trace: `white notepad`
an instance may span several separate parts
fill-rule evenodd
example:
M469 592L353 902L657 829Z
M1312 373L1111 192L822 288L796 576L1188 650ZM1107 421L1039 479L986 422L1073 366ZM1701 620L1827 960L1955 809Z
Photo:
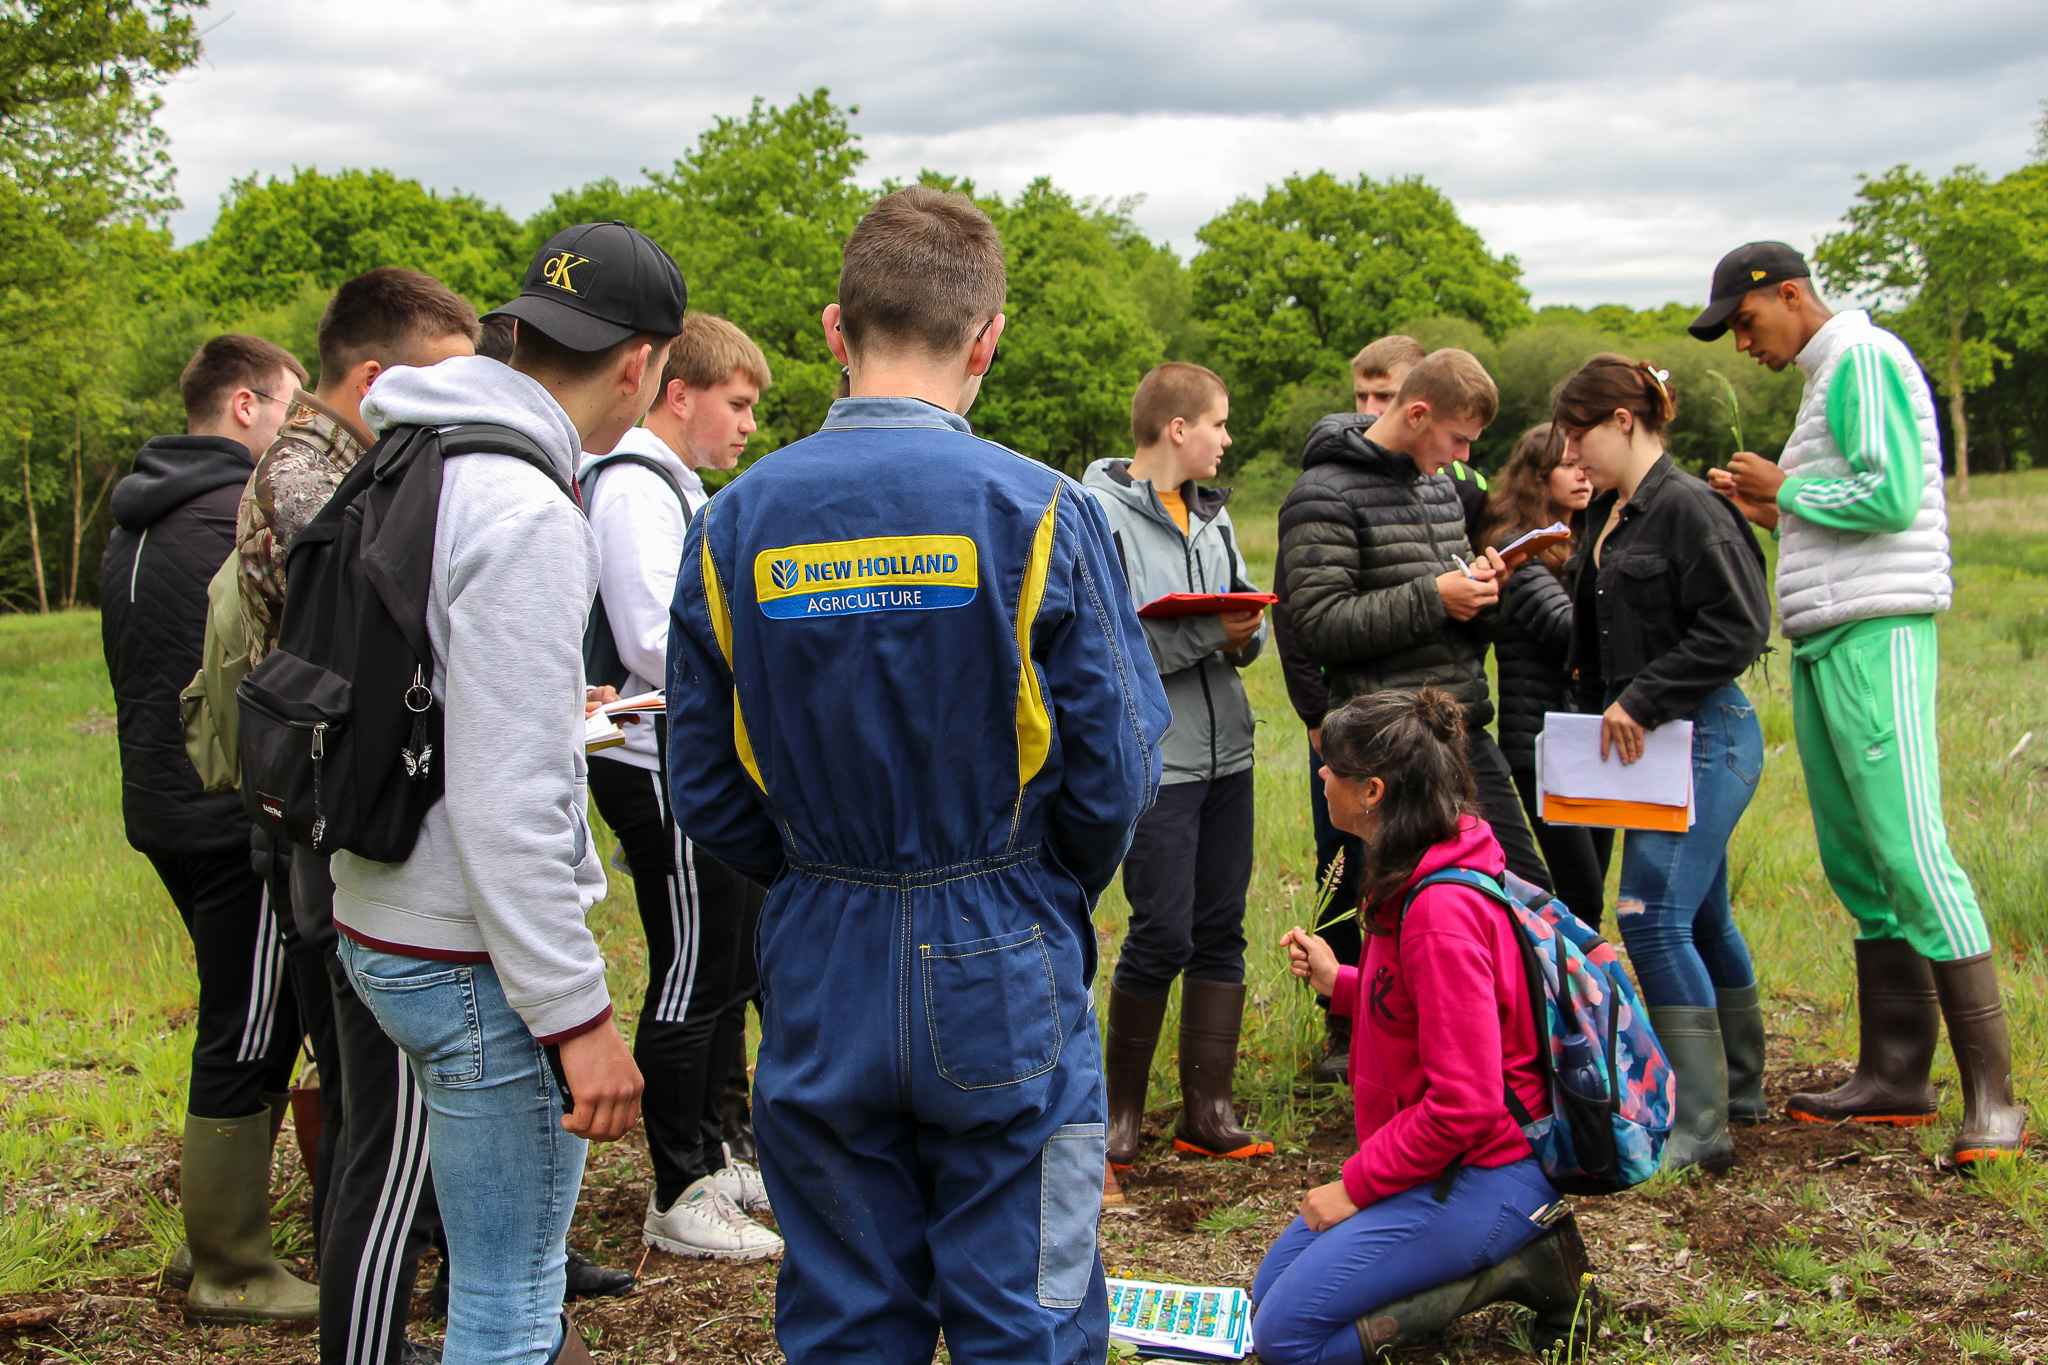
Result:
M1646 733L1643 756L1632 764L1624 764L1614 751L1603 761L1600 755L1601 719L1600 715L1549 712L1540 738L1540 789L1553 795L1578 800L1641 802L1670 807L1692 804L1692 721L1670 721Z

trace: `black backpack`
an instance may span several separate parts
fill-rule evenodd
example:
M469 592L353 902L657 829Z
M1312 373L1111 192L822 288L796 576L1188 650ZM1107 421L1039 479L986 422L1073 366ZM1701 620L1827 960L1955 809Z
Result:
M238 685L242 798L257 828L323 855L342 849L379 862L402 862L410 855L426 813L442 794L442 708L430 690L434 668L426 621L444 459L481 451L514 456L542 469L572 502L577 495L543 450L519 432L492 424L441 427L400 427L387 431L344 478L327 504L297 536L289 552L286 597L277 647Z
M587 683L594 687L622 688L631 674L619 654L600 591L587 621L583 644L583 656ZM582 504L586 510L590 507L598 476L608 465L624 463L640 465L658 474L670 487L681 507L686 529L693 517L689 502L673 472L652 458L632 452L615 452L586 463L579 473L577 482Z

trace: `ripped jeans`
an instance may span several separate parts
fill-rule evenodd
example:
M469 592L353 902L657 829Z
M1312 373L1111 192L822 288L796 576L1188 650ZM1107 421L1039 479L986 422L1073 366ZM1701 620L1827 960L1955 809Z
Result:
M1756 980L1749 951L1732 913L1728 873L1728 843L1754 792L1763 769L1763 739L1754 708L1739 687L1731 683L1710 695L1692 714L1696 821L1686 834L1631 830L1625 835L1614 924L1619 928L1647 1006L1716 1008L1716 991L1750 986Z

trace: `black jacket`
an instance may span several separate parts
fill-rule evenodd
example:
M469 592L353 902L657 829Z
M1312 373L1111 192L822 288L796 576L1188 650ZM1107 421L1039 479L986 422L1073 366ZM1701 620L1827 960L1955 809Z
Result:
M1602 548L1598 568L1589 572L1592 549L1616 506L1616 492L1600 495L1587 510L1585 537L1566 569L1576 610L1570 664L1581 711L1605 710L1605 695L1619 689L1618 703L1646 728L1690 716L1708 695L1743 674L1767 647L1771 618L1763 553L1746 520L1732 502L1698 478L1677 469L1667 454L1648 471Z
M129 843L145 853L209 853L249 845L249 823L238 795L206 795L184 746L179 697L200 666L209 583L234 546L237 505L255 463L239 441L207 436L155 437L138 452L133 471L116 486L110 503L116 524L102 559L100 581L103 645L117 706L117 730L122 761L123 809Z
M1540 559L1529 559L1514 571L1508 582L1499 631L1494 642L1499 692L1498 743L1512 770L1534 771L1536 735L1543 729L1545 712L1569 710L1568 663L1572 639L1573 604L1564 583Z
M1444 688L1464 703L1470 725L1483 727L1493 716L1483 660L1499 611L1492 607L1462 624L1448 617L1434 579L1458 568L1452 556L1473 557L1465 532L1465 510L1449 477L1422 477L1412 460L1364 437L1374 418L1342 413L1320 419L1305 442L1304 469L1280 512L1280 562L1288 600L1287 627L1302 656L1323 670L1330 706L1382 689Z

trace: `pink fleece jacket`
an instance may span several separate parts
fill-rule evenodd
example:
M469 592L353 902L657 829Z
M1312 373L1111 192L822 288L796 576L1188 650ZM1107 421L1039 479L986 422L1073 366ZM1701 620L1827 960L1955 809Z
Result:
M1453 1162L1492 1169L1529 1156L1532 1151L1504 1102L1504 1076L1532 1117L1550 1112L1549 1098L1536 1063L1534 1018L1520 951L1506 908L1480 893L1457 886L1437 886L1420 893L1397 933L1369 933L1362 967L1340 967L1331 1009L1354 1019L1350 1061L1359 1149L1343 1166L1342 1179L1350 1199L1359 1207L1436 1180ZM1466 816L1457 835L1426 852L1410 884L1444 867L1467 867L1499 877L1505 869L1504 854L1484 820ZM1382 923L1393 928L1401 897L1383 911Z

